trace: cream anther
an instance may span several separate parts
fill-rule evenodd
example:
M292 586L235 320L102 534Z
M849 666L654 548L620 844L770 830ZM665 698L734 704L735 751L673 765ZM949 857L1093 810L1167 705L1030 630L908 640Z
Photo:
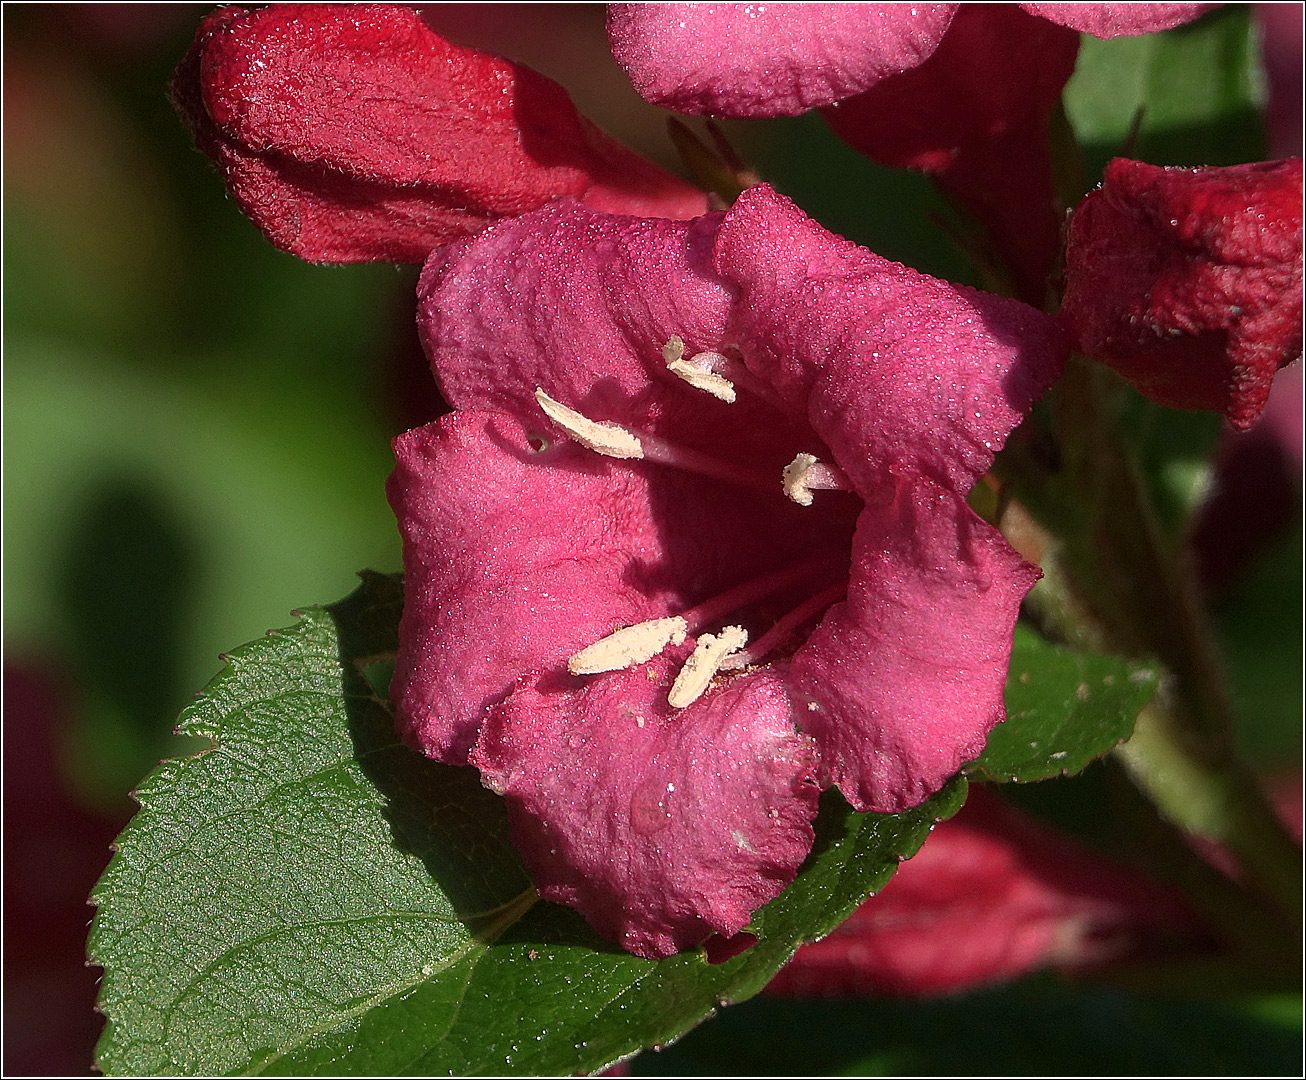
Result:
M585 675L625 669L646 662L671 644L680 645L684 640L688 629L686 620L679 616L644 621L618 630L573 655L568 661L568 670L574 675Z
M691 704L703 694L726 657L731 653L743 648L748 639L747 632L741 626L727 626L718 635L704 634L699 636L693 653L687 658L668 695L668 702L673 708L682 709Z
M850 490L848 478L838 467L822 463L813 455L800 452L782 472L782 484L785 495L799 505L810 506L813 501L812 490Z
M644 458L644 451L639 439L635 435L615 424L594 422L582 414L559 403L537 388L535 398L545 414L585 447L602 455L619 459Z
M684 340L677 335L673 335L662 348L662 353L664 360L669 367L683 357L684 351Z
M663 357L669 370L691 386L704 391L728 403L733 403L737 397L734 384L728 379L714 371L713 367L729 365L728 357L714 352L701 352L688 359L683 359L684 347L683 339L673 336L662 349Z
M787 497L802 506L810 506L813 502L813 497L807 484L808 473L819 461L814 455L799 452L791 463L784 468L782 474L782 482L784 493Z

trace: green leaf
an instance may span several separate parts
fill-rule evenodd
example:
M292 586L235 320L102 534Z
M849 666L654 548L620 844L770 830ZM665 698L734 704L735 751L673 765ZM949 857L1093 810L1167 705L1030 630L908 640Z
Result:
M996 781L1032 782L1075 773L1129 737L1138 714L1154 692L1159 677L1153 669L1111 656L1065 648L1048 643L1028 627L1017 624L1005 696L1007 719L992 732L982 755L968 767Z
M298 625L241 648L181 720L180 731L213 740L211 751L159 766L137 793L141 804L93 898L98 907L90 944L91 959L105 968L100 1004L108 1019L97 1060L111 1074L398 1074L565 1073L597 1070L643 1047L670 1042L724 1004L754 995L800 943L830 930L922 843L932 823L955 812L965 797L965 780L957 780L922 806L900 815L854 814L834 792L823 799L814 851L794 885L754 916L755 947L717 966L698 948L659 962L641 960L596 937L573 910L539 901L508 839L503 803L480 787L474 770L439 766L399 745L383 695L393 657L401 593L395 580L368 574L361 589L337 606L305 610Z
M1101 40L1084 34L1075 73L1064 94L1069 119L1086 151L1090 170L1097 177L1108 159L1121 155L1165 165L1227 165L1264 158L1264 147L1259 109L1261 98L1257 60L1258 48L1249 5L1231 5L1192 24L1166 32ZM1131 149L1124 145L1137 110L1143 110L1137 144Z

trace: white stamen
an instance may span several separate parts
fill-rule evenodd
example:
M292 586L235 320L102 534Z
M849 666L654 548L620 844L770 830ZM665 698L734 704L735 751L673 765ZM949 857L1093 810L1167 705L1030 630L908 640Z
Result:
M669 366L682 358L684 353L684 340L677 335L673 335L663 347L662 354L665 362Z
M727 626L718 635L706 634L699 636L693 653L687 658L668 695L668 702L673 708L683 709L699 698L704 693L726 656L744 646L748 639L747 632L741 626Z
M729 364L728 358L716 352L701 352L687 360L683 358L684 348L683 340L674 335L663 348L662 353L668 369L690 385L728 403L734 403L736 396L734 384L728 379L712 370L713 366Z
M813 454L799 453L789 465L784 468L782 475L782 484L785 495L801 506L810 506L813 501L812 490L852 490L848 477L838 467L821 462Z
M813 455L799 452L791 463L783 469L782 482L784 493L787 497L802 506L810 506L813 502L813 497L807 485L808 474L812 467L818 463L818 459Z
M574 675L585 675L624 669L646 662L671 644L679 645L684 641L687 631L687 621L678 615L673 617L650 620L620 629L574 654L568 661L568 670Z
M582 414L559 403L537 388L535 397L542 410L570 435L587 448L602 455L620 459L643 458L644 452L639 439L635 435L615 424L594 422Z

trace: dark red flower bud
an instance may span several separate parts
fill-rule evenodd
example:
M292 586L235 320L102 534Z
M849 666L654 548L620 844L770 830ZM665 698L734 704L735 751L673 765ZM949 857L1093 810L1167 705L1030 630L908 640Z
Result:
M1081 351L1114 367L1153 401L1180 409L1222 411L1236 429L1248 429L1262 413L1275 371L1300 355L1302 342L1302 160L1298 159L1221 168L1164 168L1119 158L1108 165L1102 187L1085 198L1070 222L1067 251L1067 288L1061 312Z
M503 218L524 213L562 195L571 195L602 211L683 218L704 212L706 196L610 139L577 111L563 88L526 67L447 43L407 8L387 5L279 4L253 11L229 6L208 16L172 81L173 102L203 151L214 160L242 208L276 246L314 262L389 261L422 262L434 247Z
M862 94L820 111L835 133L852 147L882 164L919 170L930 175L986 227L989 243L1008 269L1021 298L1041 307L1060 241L1048 132L1050 117L1075 66L1080 34L1005 4L963 5L936 51L919 66L883 80Z

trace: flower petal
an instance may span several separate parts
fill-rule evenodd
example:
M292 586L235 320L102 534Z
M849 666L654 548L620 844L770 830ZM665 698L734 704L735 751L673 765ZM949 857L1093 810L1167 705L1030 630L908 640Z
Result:
M766 186L746 190L722 223L715 254L718 271L740 290L732 331L748 365L811 423L864 495L897 474L925 476L963 495L986 469L1010 432L1059 373L1068 345L1055 320L1021 304L927 277L831 234Z
M609 5L608 31L615 59L629 73L637 91L648 100L683 113L740 116L794 115L859 93L885 77L918 65L934 51L946 30L958 4L826 4L651 3Z
M742 392L730 405L688 384L669 369L663 349L673 335L682 339L686 357L702 350L734 352L727 330L734 292L712 269L712 247L722 215L714 212L689 223L603 215L566 199L549 206L434 253L419 282L418 329L445 397L456 407L502 410L533 426L543 421L536 390L593 420L640 429L738 466L781 493L782 470L799 450L825 455L800 408L790 417L756 393Z
M1167 29L1190 22L1210 10L1223 6L1219 3L1127 3L1023 3L1018 6L1031 13L1066 27L1102 38L1143 34Z
M1300 356L1302 339L1302 161L1296 160L1207 169L1163 168L1120 158L1109 163L1102 189L1087 196L1070 221L1067 249L1067 289L1060 316L1072 330L1081 351L1114 367L1154 401L1171 407L1223 411L1235 428L1247 429L1262 412L1275 371Z
M647 581L629 579L633 564L656 561L661 550L648 515L645 485L636 473L612 471L572 443L537 453L530 434L508 416L470 412L453 414L395 440L398 464L386 487L404 538L405 604L400 627L400 650L392 686L399 731L408 743L440 761L464 765L487 709L505 696L521 673L564 665L567 657L621 625L667 614Z
M608 138L577 113L564 89L525 67L449 44L429 30L411 9L391 5L279 4L256 10L223 8L207 18L172 81L173 100L202 149L214 159L242 208L277 246L310 260L328 262L383 260L421 262L435 246L568 193L607 210L687 217L703 212L706 197Z
M534 392L541 387L551 398L600 420L640 423L659 411L649 392L656 385L673 392L677 405L695 402L715 415L726 416L726 408L687 388L667 369L661 350L673 333L681 336L690 350L719 347L731 297L710 266L710 246L720 214L712 213L691 222L629 218L597 213L568 199L435 252L419 281L418 329L446 398L455 408L489 408L524 417L540 414Z
M799 710L799 727L815 739L820 750L823 783L835 782L856 809L895 812L920 803L982 749L989 730L1004 717L1003 691L1018 607L1040 573L1016 554L998 532L979 519L959 496L925 481L904 479L892 497L868 502L855 534L847 601L833 607L794 657L787 678L796 695L808 701L807 711Z
M678 712L666 704L666 693L684 648L640 668L597 677L578 689L547 677L524 680L505 702L493 710L472 757L487 784L507 797L514 844L522 855L543 898L575 906L599 933L638 955L656 959L701 943L715 931L729 937L746 926L753 911L778 894L793 878L811 846L818 798L812 744L793 730L785 688L765 672L741 676Z

